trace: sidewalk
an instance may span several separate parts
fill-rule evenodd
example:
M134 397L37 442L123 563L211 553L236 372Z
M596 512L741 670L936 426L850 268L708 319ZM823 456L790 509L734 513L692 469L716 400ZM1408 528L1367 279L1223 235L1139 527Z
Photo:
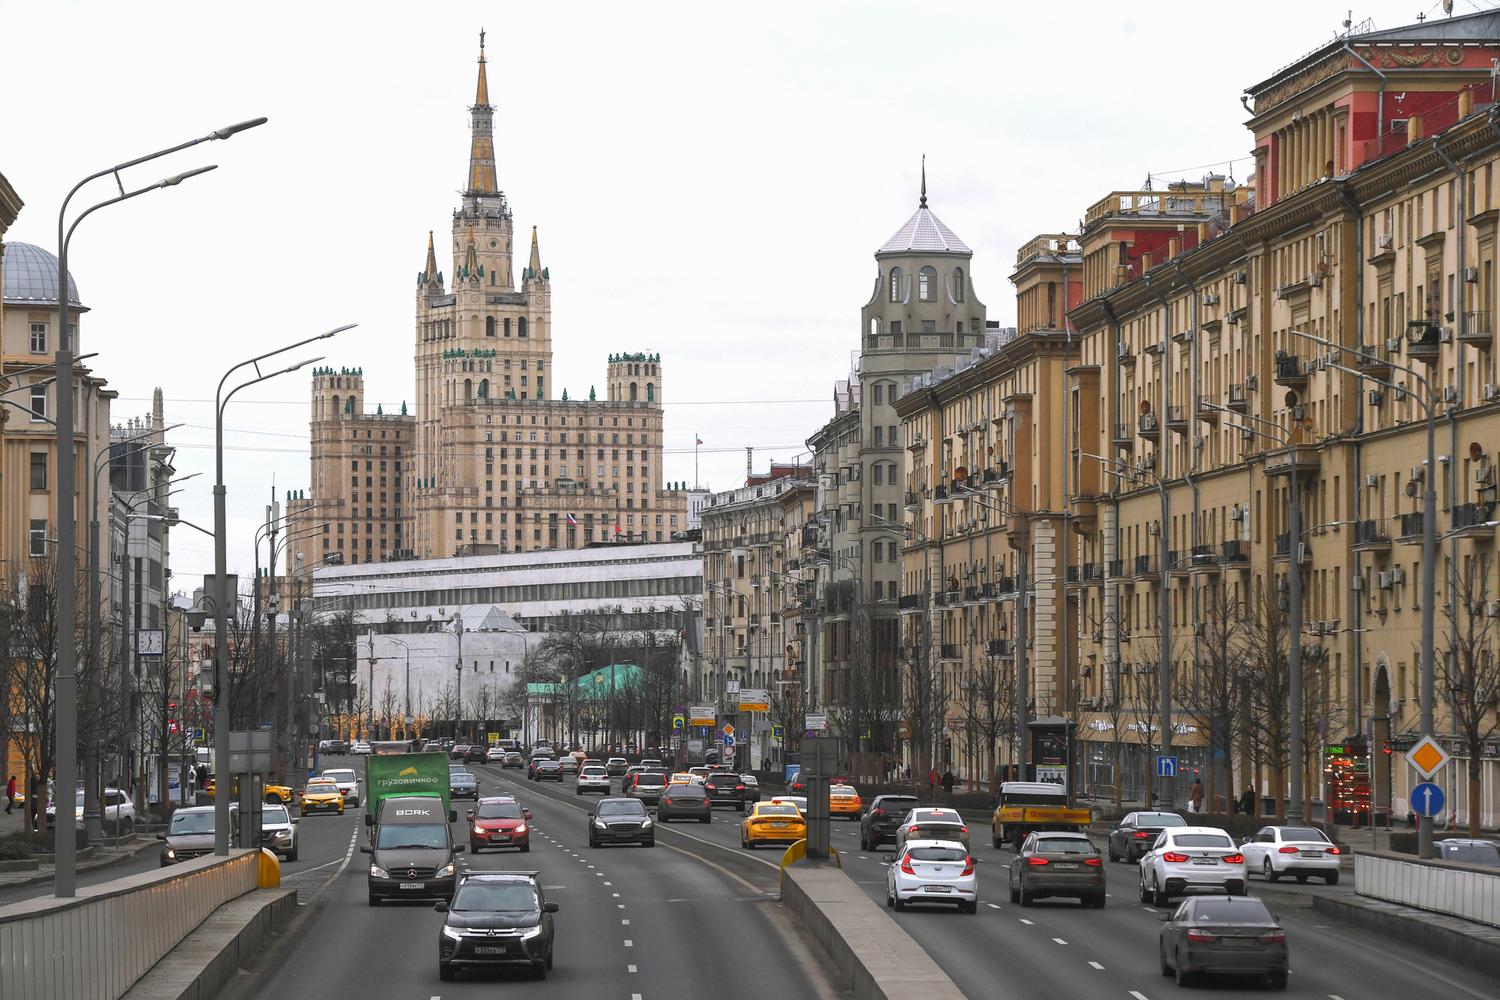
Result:
M155 840L139 835L116 846L97 845L80 851L76 867L79 873L93 871L133 859L156 844ZM35 860L9 861L0 859L0 890L51 882L55 873L55 865ZM23 805L18 803L9 815L0 807L0 839L23 833L27 816ZM45 849L49 858L51 851L50 843Z

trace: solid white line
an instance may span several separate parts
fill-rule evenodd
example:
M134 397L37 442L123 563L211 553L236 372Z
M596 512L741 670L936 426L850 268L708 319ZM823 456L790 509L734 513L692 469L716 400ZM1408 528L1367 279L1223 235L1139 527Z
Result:
M1025 918L1019 918L1019 922L1029 926L1034 926L1033 921Z
M1052 938L1052 940L1057 943L1061 945L1067 945L1068 941L1057 937Z
M1343 998L1336 995L1330 994L1329 996L1330 1000L1343 1000Z
M642 995L638 993L632 993L632 1000L642 1000Z
M1089 961L1088 964L1092 967L1097 970L1103 971L1104 967L1099 963L1095 961Z

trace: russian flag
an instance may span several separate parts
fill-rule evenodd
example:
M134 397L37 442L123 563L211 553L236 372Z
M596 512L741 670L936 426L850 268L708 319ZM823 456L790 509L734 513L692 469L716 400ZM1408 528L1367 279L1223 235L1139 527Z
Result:
M568 524L575 527L578 523L575 516L571 513L567 513L567 520Z

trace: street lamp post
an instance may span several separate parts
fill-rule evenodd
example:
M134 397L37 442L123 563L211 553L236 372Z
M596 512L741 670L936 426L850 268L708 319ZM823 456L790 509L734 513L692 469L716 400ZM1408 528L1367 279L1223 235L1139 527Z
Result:
M90 174L73 186L58 210L58 236L56 390L57 494L59 510L57 535L58 631L55 787L70 797L77 783L77 734L78 712L76 666L76 503L73 391L73 352L68 321L69 295L68 247L72 235L82 220L97 210L160 188L175 186L187 178L215 169L215 165L196 168L132 191L126 191L119 172L207 141L229 138L238 132L264 124L266 117L249 120ZM61 899L76 894L76 836L73 822L56 824L54 895ZM89 182L112 174L120 193L86 209L68 226L66 212L73 196Z
M223 418L225 409L234 395L244 389L277 376L295 371L322 358L311 358L274 371L261 373L260 362L317 340L325 339L358 325L347 324L242 361L228 369L221 378L216 390L215 407L215 469L214 504L215 610L216 618L214 708L215 734L215 771L217 778L215 801L215 855L227 856L229 849L229 795L217 792L228 788L229 762L229 737L231 724L228 655L228 612L230 597L227 578L227 519L223 453ZM225 392L225 386L232 375L246 367L254 368L255 376Z

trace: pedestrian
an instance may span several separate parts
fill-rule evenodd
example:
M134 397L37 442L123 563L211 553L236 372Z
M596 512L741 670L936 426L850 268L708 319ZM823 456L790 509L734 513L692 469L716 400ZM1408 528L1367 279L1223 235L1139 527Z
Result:
M1192 806L1192 811L1196 813L1201 813L1205 791L1201 779L1195 778L1191 790L1190 794Z
M945 790L947 797L951 800L954 788L957 783L955 775L951 772L951 768L946 768L941 779L941 783Z
M939 780L939 776L935 769L935 768L929 770L928 779L930 794L935 794L935 789Z
M9 776L6 787L6 795L7 801L6 803L5 814L11 814L16 796L17 783L14 774Z
M1253 786L1247 786L1240 799L1239 804L1239 811L1248 816L1256 815L1255 800L1255 794Z

